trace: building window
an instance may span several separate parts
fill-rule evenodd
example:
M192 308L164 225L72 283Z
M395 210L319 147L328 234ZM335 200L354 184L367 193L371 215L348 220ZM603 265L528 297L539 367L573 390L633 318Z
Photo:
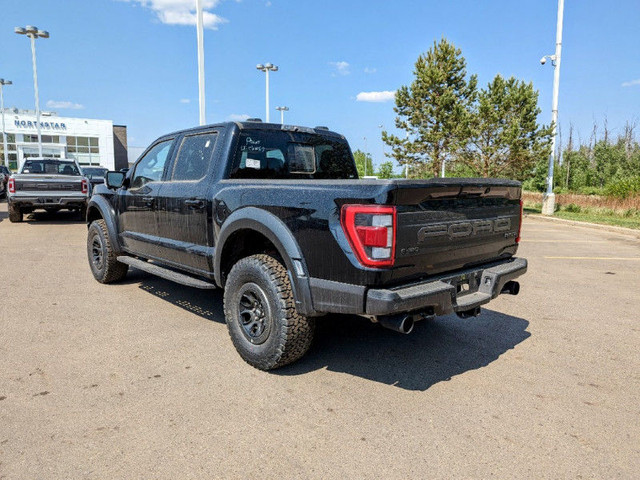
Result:
M98 137L82 137L66 136L67 154L68 158L76 159L80 164L89 165L98 165L100 160L98 141Z
M17 150L15 134L9 134L6 134L8 159L9 161L9 168L13 170L17 170ZM4 157L5 159L4 150L4 143L2 138L2 134L0 132L0 162L4 164Z
M60 143L60 137L58 136L45 135L41 135L42 143ZM37 143L38 139L37 135L25 134L23 136L23 141L26 143Z

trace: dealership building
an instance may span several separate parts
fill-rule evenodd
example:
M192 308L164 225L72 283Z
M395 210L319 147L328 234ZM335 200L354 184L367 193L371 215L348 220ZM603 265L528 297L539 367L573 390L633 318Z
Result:
M62 117L53 112L40 113L40 124L42 147L42 153L44 157L75 159L82 166L101 166L114 171L128 166L127 151L127 126L115 125L109 120ZM39 156L36 116L35 111L7 107L4 111L5 128L7 137L7 149L10 168L15 171L21 166L25 159ZM0 141L0 160L4 162L4 146Z

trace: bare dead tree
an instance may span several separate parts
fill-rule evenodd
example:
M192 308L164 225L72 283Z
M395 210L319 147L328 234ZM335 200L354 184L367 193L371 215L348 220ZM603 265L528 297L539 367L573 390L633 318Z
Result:
M566 159L566 175L565 188L568 189L569 187L570 172L571 164L571 154L573 151L573 125L574 124L570 123L569 134L568 142L566 150L567 154Z
M594 160L594 154L595 144L597 140L597 124L594 118L594 122L591 136L589 142L588 153L588 157L591 165L593 166Z

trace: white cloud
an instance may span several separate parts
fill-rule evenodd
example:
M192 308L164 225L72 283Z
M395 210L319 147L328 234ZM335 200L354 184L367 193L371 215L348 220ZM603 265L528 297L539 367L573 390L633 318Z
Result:
M227 117L227 118L229 121L233 121L242 122L250 118L250 115L244 114L232 114Z
M329 62L329 65L335 67L337 73L341 75L345 76L350 74L350 66L348 62L344 61L339 61L337 62Z
M196 4L195 0L124 0L152 10L156 15L160 22L171 25L196 25ZM203 23L205 28L216 30L220 24L228 23L227 20L209 11L217 6L221 0L203 0Z
M368 74L372 74L377 72L377 69L375 68L365 67L364 72L364 73Z
M72 109L77 110L86 108L82 104L74 103L70 101L58 101L50 100L46 102L46 107L52 109Z
M640 85L640 79L631 80L631 81L624 82L620 85L623 87L629 87L633 86Z
M185 104L189 104L191 100L187 98L182 98L181 100L180 98L180 103Z
M265 4L266 7L268 7L272 6L272 2L271 1L267 1Z
M356 95L356 100L362 102L385 102L389 101L394 100L395 96L395 91L373 91L369 92L361 92Z

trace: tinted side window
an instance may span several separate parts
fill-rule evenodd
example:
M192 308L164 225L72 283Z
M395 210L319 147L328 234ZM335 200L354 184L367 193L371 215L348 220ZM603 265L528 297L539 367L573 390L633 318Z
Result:
M172 142L172 140L167 140L157 144L143 157L139 161L136 166L131 183L131 188L139 188L152 181L161 181L164 169Z
M217 133L205 133L207 134L192 135L185 137L182 141L177 157L171 179L177 181L199 180L205 176L209 168L212 159Z

